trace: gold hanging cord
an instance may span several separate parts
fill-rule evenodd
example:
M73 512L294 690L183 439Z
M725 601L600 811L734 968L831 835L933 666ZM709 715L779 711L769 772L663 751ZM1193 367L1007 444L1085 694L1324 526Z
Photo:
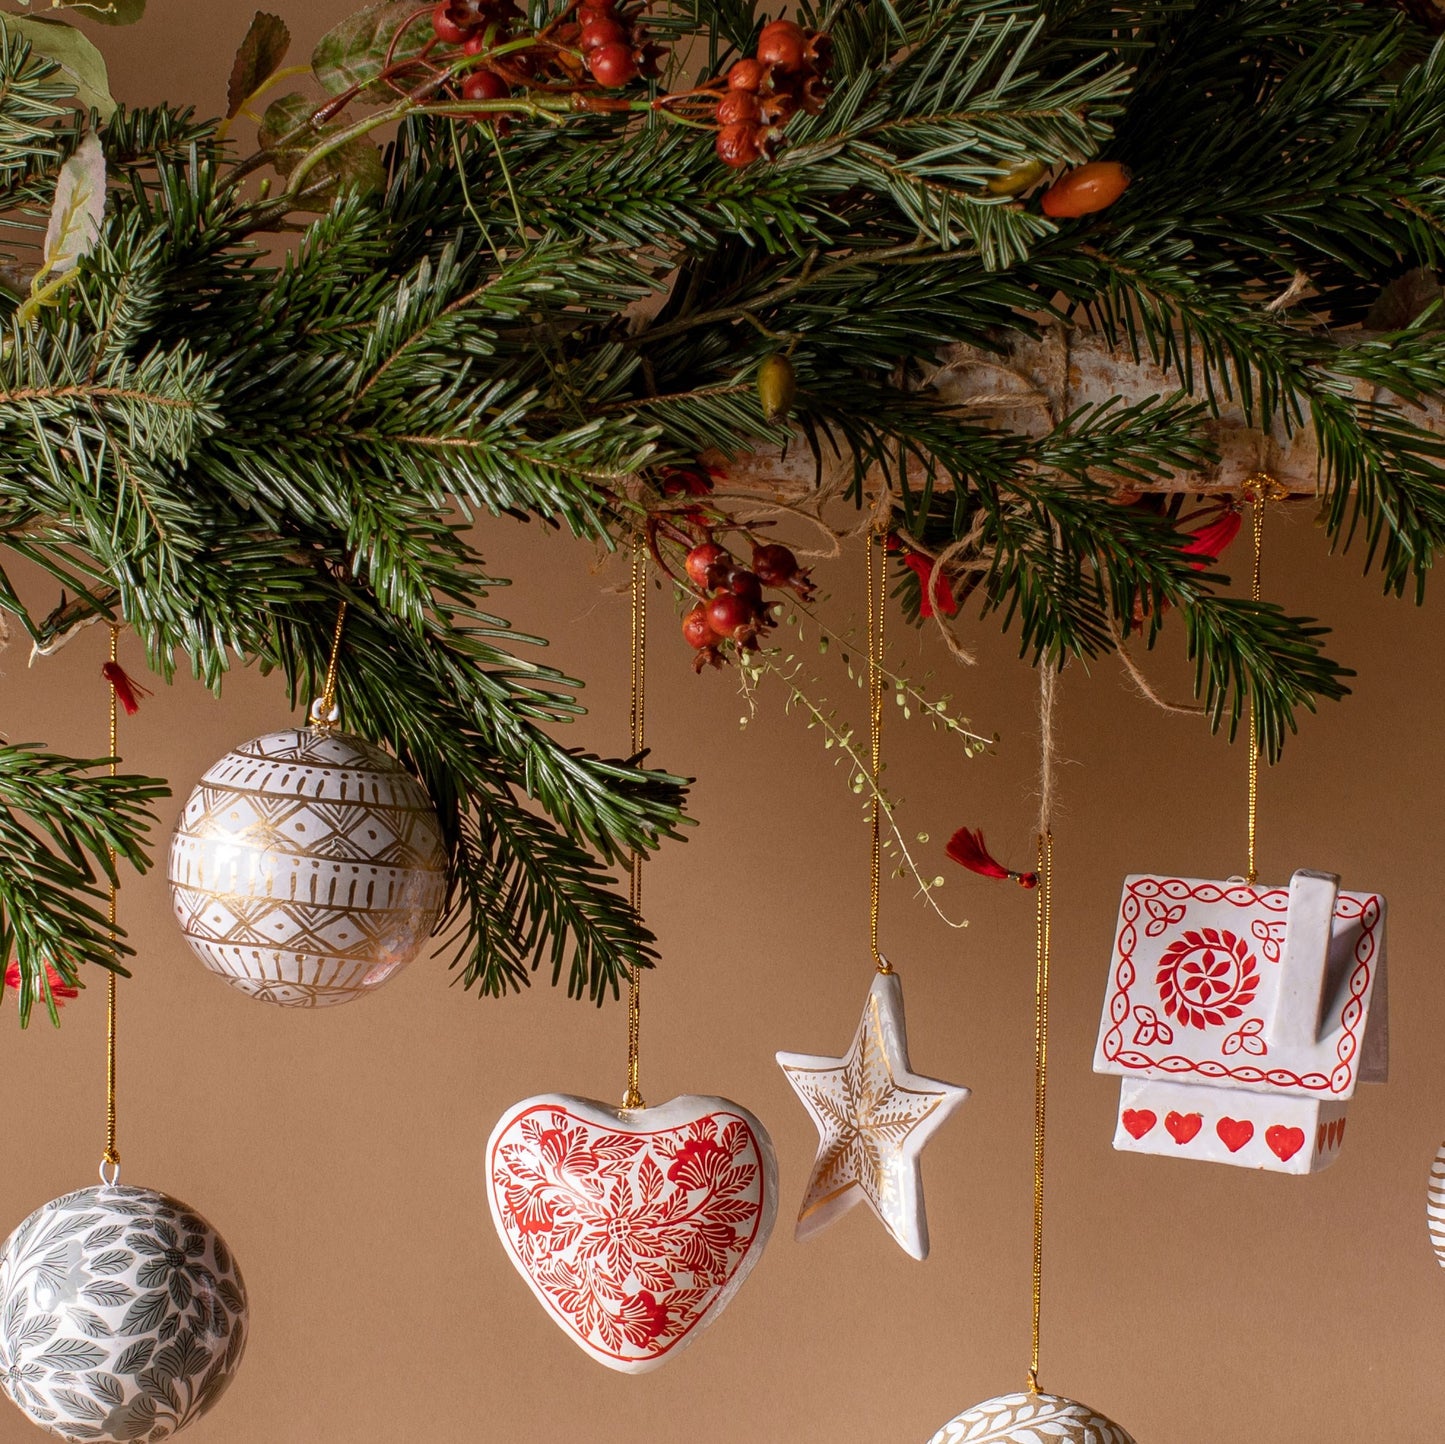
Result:
M311 704L311 722L313 726L324 728L334 727L339 719L335 701L340 654L348 607L344 599L339 605L322 695Z
M1057 672L1046 657L1040 661L1040 810L1036 852L1036 949L1033 1221L1031 1358L1027 1386L1030 1394L1038 1394L1043 1284L1045 1153L1053 871L1053 842L1051 828L1054 780L1053 720Z
M633 546L631 568L630 695L631 754L636 757L645 747L646 633L646 597L647 577L646 554L640 543ZM628 1020L628 1081L622 1104L624 1110L642 1109L646 1106L639 1089L641 968L635 961L629 975ZM634 851L631 858L630 903L635 915L640 917L643 857L641 851Z
M886 557L879 555L885 543L882 534L870 532L866 539L867 624L868 661L867 678L872 796L871 804L870 897L870 948L877 970L886 975L894 970L879 950L879 932L881 873L881 821L882 807L880 770L884 685L883 672L887 583Z
M1260 472L1246 482L1243 492L1251 507L1253 558L1250 597L1255 604L1261 600L1262 562L1265 510L1268 501L1286 493L1280 483L1266 473ZM1251 697L1249 712L1247 814L1247 880L1252 886L1257 880L1256 853L1259 774L1259 749L1258 722L1254 702Z
M107 972L106 1142L100 1169L101 1181L108 1186L113 1186L119 1182L120 1162L117 1133L117 975L113 969ZM118 695L115 687L107 678L109 743L109 776L116 778L118 765ZM108 853L112 877L109 884L108 916L109 938L113 953L117 938L117 884L115 880L117 857L115 849L111 848ZM109 661L113 669L118 665L118 627L112 624L109 628Z

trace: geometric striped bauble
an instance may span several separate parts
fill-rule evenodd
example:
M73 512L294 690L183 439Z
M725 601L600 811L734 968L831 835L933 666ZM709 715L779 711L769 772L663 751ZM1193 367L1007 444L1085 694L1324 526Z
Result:
M1075 1401L1053 1395L1020 1393L993 1398L955 1417L934 1435L929 1444L1136 1444L1131 1435L1120 1426Z
M446 890L447 854L434 809L422 787L390 755L363 739L320 726L267 734L230 752L207 771L183 808L171 845L169 871L174 911L186 940L208 968L251 997L281 1005L311 1007L348 1002L378 987L421 951L441 917Z
M1437 1152L1431 1168L1428 1190L1427 1211L1430 1239L1440 1265L1445 1266L1445 1145Z

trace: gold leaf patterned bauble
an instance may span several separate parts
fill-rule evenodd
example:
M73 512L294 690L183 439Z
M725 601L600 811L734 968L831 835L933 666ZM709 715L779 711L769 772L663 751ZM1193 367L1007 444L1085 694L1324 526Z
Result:
M447 854L434 809L423 789L391 756L363 739L324 727L268 733L228 753L205 773L182 812L172 843L169 871L174 910L189 945L209 968L249 996L287 1006L321 1006L350 1001L377 987L418 954L439 921L446 891Z
M991 1399L953 1418L934 1435L928 1444L1136 1444L1133 1438L1125 1429L1076 1401L1047 1394L1016 1393Z
M154 1190L110 1184L74 1192L42 1206L19 1225L0 1251L0 1385L28 1419L65 1440L113 1444L156 1444L204 1415L226 1390L243 1355L247 1332L247 1293L234 1259L220 1235L189 1206Z

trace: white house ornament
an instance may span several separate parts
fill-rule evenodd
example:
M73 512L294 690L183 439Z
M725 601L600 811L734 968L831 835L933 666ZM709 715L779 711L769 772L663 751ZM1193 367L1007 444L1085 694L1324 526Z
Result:
M166 1195L143 1188L109 1185L84 1189L47 1203L23 1221L0 1250L0 1383L11 1400L35 1423L66 1440L112 1443L163 1440L205 1414L225 1392L241 1359L247 1336L247 1299L240 1273L224 1241L196 1211Z
M908 1055L901 979L896 972L877 972L851 1045L842 1058L779 1052L776 1059L816 1125L820 1135L818 1151L800 1209L794 1235L801 1241L820 1231L860 1201L866 1201L900 1247L917 1260L927 1258L929 1243L920 1165L921 1149L941 1123L969 1096L969 1089L913 1073Z
M1427 1213L1430 1240L1438 1261L1445 1268L1445 1144L1436 1153L1432 1164L1428 1186Z
M321 726L270 733L231 751L206 772L186 803L172 841L168 871L175 913L188 943L208 968L248 995L274 1004L310 1007L348 1002L381 985L421 951L441 916L446 890L447 854L435 810L423 789L392 756L363 739Z
M1335 1160L1344 1138L1347 1106L1358 1081L1382 1081L1386 1073L1385 900L1375 893L1341 891L1334 875L1300 870L1286 887L1136 874L1125 881L1094 1068L1123 1077L1114 1146L1120 1150L1176 1156L1297 1174L1315 1173Z
M765 1127L747 1109L718 1097L680 1096L661 1106L629 1110L557 1093L523 1100L500 1118L486 1147L488 1198L494 1223L512 1262L555 1323L589 1356L610 1368L631 1374L652 1370L681 1352L723 1311L757 1262L771 1233L777 1210L777 1164Z
M1132 1436L1120 1426L1079 1402L1048 1394L1017 1393L991 1399L955 1417L934 1434L928 1444L1136 1444Z

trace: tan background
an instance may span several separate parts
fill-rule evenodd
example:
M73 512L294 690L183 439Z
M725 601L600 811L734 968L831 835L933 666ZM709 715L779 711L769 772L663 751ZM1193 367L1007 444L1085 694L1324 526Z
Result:
M667 960L645 989L643 1087L654 1103L681 1092L723 1092L755 1110L774 1133L785 1203L769 1252L715 1329L658 1374L628 1379L593 1365L551 1325L502 1254L482 1197L481 1144L504 1107L541 1090L616 1097L623 1083L624 1020L540 987L500 1004L450 990L442 962L419 963L370 1001L317 1015L263 1007L223 987L194 961L172 927L162 869L127 889L122 906L141 958L122 999L122 1138L127 1180L173 1191L213 1219L237 1252L252 1295L252 1342L232 1392L189 1436L198 1444L369 1444L552 1440L920 1444L958 1409L1020 1385L1027 1364L1032 970L1031 900L1014 886L973 880L940 857L952 827L983 824L998 851L1023 859L1032 839L1035 680L991 622L967 624L982 664L967 673L895 626L894 660L937 681L999 748L980 760L890 712L891 778L969 930L950 934L897 882L886 891L884 941L905 979L915 1064L975 1089L925 1158L934 1256L913 1264L862 1208L804 1247L789 1228L814 1147L814 1131L771 1060L775 1049L841 1051L866 992L866 830L843 773L770 685L746 731L733 673L694 678L662 600L655 609L650 738L659 763L696 776L696 831L648 870L647 905ZM1118 1084L1089 1072L1120 878L1133 869L1222 877L1243 867L1244 752L1133 698L1112 662L1067 674L1059 719L1066 766L1059 825L1045 1385L1090 1401L1152 1444L1435 1439L1445 1402L1439 1343L1445 1287L1423 1229L1424 1178L1445 1126L1438 935L1438 612L1384 599L1350 559L1331 559L1302 506L1272 528L1269 593L1336 624L1335 654L1358 669L1357 696L1305 724L1263 789L1261 868L1267 882L1309 865L1389 895L1394 959L1392 1083L1361 1093L1340 1163L1310 1180L1114 1154L1109 1145ZM50 1197L91 1181L103 1138L103 989L67 1007L62 1031L0 1020L0 1232ZM625 736L625 617L616 572L577 544L503 521L483 530L489 563L518 581L497 603L520 626L554 638L551 660L590 681L577 744L620 752ZM156 0L139 30L103 32L119 96L216 106L250 4ZM218 703L189 682L160 692L122 733L128 765L173 779L161 836L202 769L231 745L285 721L279 683L243 673ZM2 734L88 755L105 750L99 632L30 671L18 646L0 658ZM853 614L860 561L823 569L836 624ZM277 3L304 43L350 6ZM1177 624L1152 667L1182 686ZM3 1405L0 1444L41 1437ZM860 712L832 670L819 690Z

